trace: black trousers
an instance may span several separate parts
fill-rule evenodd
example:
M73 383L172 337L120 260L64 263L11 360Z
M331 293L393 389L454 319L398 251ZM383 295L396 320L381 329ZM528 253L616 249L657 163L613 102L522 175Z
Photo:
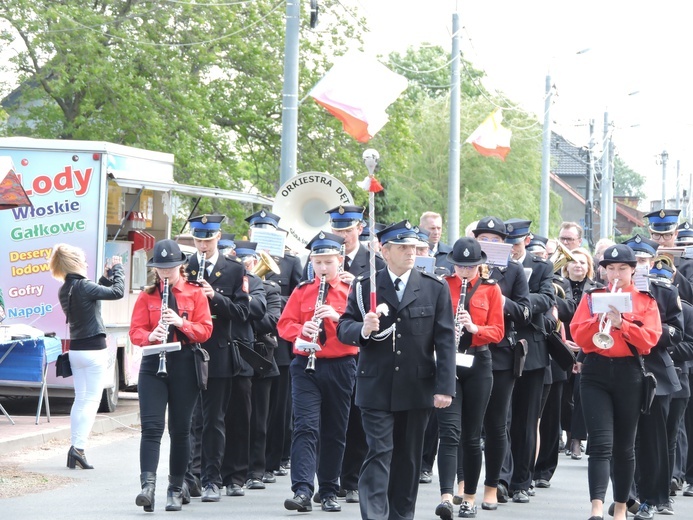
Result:
M493 370L493 383L490 397L484 419L485 443L485 477L484 486L497 487L499 481L501 470L509 445L509 434L507 426L508 413L515 381L512 370Z
M576 374L569 373L568 379L559 384L563 384L561 407L561 429L570 434L572 423L572 418L574 407L574 394L575 378ZM569 434L567 438L571 438Z
M340 487L344 490L354 490L358 489L358 481L360 470L367 452L367 445L362 423L360 409L354 404L355 392L352 392L349 416L346 435L346 444L343 459L340 478Z
M671 473L669 462L669 444L667 434L667 420L671 399L670 395L664 396L655 396L649 415L641 415L639 419L635 453L636 459L636 480L638 495L641 503L646 502L652 506L668 502ZM590 442L590 451L593 446Z
M685 425L688 442L688 448L686 456L685 471L685 481L690 484L693 484L693 391L692 394L688 401L688 404L684 418ZM693 383L693 373L688 375L690 383Z
M537 427L539 419L545 368L535 370L525 371L515 384L512 401L512 418L510 430L513 471L509 487L509 491L524 490L529 490L534 470L537 438Z
M181 351L167 353L167 364L168 378L163 378L156 376L159 364L159 357L154 355L143 358L140 368L138 384L138 391L141 421L140 466L141 472L156 472L158 467L162 437L164 432L166 411L168 405L168 427L170 439L169 472L172 476L181 477L185 474L190 454L190 433L192 413L198 393L197 381L192 350L185 346Z
M226 431L225 448L221 472L223 485L227 486L234 484L241 486L245 483L249 465L250 435L251 401L252 377L234 376L232 380L232 390L233 398L228 404L226 411Z
M271 378L270 399L270 405L268 421L266 448L266 471L272 471L279 470L285 449L286 439L290 439L291 409L291 394L289 366L279 366L279 377Z
M368 445L368 451L359 480L359 494L361 515L364 520L410 520L414 519L416 499L418 492L424 434L432 408L392 412L361 407L362 419Z
M624 503L628 500L630 486L634 479L635 461L634 448L642 398L643 378L641 368L634 357L608 358L595 353L589 353L583 363L580 382L581 401L590 405L583 409L589 440L588 476L590 495L590 500L600 500L604 502L610 474L610 463L613 457L613 497L615 502Z
M493 383L493 377L491 365L491 351L476 352L472 367L457 367L456 393L449 407L436 409L435 414L438 419L440 442L438 453L438 465L441 494L455 494L454 485L459 462L458 455L461 456L462 475L458 475L459 481L463 480L466 494L475 495L482 464L481 435L482 426Z
M539 430L540 440L540 447L535 464L533 478L538 479L551 480L556 470L558 463L558 448L562 432L561 421L561 413L563 401L563 392L565 385L565 381L559 381L547 386L549 387L548 395L542 412Z
M580 385L581 375L579 372L575 377L573 393L573 399L574 405L570 430L572 439L581 440L587 439L587 432L582 403L582 399L580 393Z
M291 451L291 469L292 491L312 497L316 472L317 474L320 497L336 496L339 488L338 483L344 453L346 433L351 399L356 377L356 362L354 356L330 359L317 359L315 372L311 374L305 372L307 356L296 356L292 362L290 369L292 380L292 397L294 417L294 426Z
M226 408L231 396L231 378L221 377L209 377L207 390L200 392L200 405L202 412L201 453L201 481L203 487L210 484L222 485L221 466L224 455L226 432L225 422Z
M676 462L678 450L678 443L680 439L680 433L689 398L671 398L669 413L667 419L667 432L669 455L670 474L669 481L674 477L681 478L676 470L677 466Z
M272 377L268 378L253 378L251 386L251 399L250 440L248 470L247 479L262 479L263 475L266 470L266 445L268 421Z
M423 449L421 470L424 471L432 472L439 446L439 426L437 416L437 414L433 413L430 416L425 432Z

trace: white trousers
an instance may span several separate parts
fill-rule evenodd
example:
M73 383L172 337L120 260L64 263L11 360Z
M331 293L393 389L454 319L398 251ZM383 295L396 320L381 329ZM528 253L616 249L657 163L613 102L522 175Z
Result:
M103 389L108 357L108 349L100 350L70 350L69 355L73 378L75 397L70 416L71 420L71 442L74 447L80 449L85 449L88 436L91 431L101 399Z

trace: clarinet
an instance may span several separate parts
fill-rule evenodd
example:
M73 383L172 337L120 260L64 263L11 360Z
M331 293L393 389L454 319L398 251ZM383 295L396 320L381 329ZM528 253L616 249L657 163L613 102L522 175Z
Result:
M326 288L326 277L323 273L321 277L319 289L315 307L316 309L324 304ZM305 370L306 373L314 373L316 364L316 354L314 349L310 352ZM322 318L317 318L314 313L312 320L319 328L322 323ZM317 343L319 334L317 331L311 338L312 343Z
M459 345L459 341L464 333L464 329L461 320L464 309L466 297L468 282L468 278L463 278L462 283L460 296L457 307L454 321L455 327L455 341L456 349Z
M165 321L163 316L165 311L168 309L169 289L169 279L165 278L163 281L163 286L161 308L161 314L160 323L163 323L166 328L168 338L168 331L169 325ZM167 378L168 376L166 364L166 351L162 350L159 354L159 367L156 376L163 378ZM162 344L166 342L167 338L162 342Z
M206 268L206 253L202 251L197 275L196 280L197 285L202 285Z

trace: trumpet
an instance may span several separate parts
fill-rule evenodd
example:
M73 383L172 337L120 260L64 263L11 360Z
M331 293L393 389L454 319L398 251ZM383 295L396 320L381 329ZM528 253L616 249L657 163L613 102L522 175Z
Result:
M454 321L455 329L455 346L458 347L460 339L464 333L464 329L461 320L466 298L468 283L468 279L463 277L462 282L460 296L457 307Z
M315 308L316 309L324 304L326 289L326 275L322 274L321 277ZM305 371L307 373L314 373L316 365L316 349L314 348L310 350ZM312 343L317 345L318 337L319 333L317 332L311 336ZM320 327L322 320L314 315L312 321Z
M169 279L165 277L163 284L162 298L161 309L161 316L160 320L165 326L168 332L168 325L165 321L163 315L168 308L169 290ZM159 365L158 370L156 376L163 378L167 378L168 376L166 364L166 350L161 350L159 354Z
M259 251L259 260L251 272L260 278L264 279L267 273L271 272L278 275L280 274L280 269L275 261L267 252L263 251Z
M594 345L599 348L605 350L611 349L614 344L614 340L610 333L612 326L611 320L606 320L606 313L604 313L600 319L599 332L594 334L592 340ZM621 288L617 288L618 279L614 279L612 286L611 293L616 293L621 292Z
M557 247L555 251L550 258L550 260L554 266L554 273L559 273L564 266L570 262L575 261L569 250L558 241L557 242Z

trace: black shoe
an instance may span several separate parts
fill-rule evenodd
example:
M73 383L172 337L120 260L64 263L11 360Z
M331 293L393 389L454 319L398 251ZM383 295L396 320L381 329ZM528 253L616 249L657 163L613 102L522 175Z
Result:
M284 476L288 475L289 471L287 470L290 469L286 466L280 465L279 469L273 471L274 475L279 476Z
M517 490L513 492L512 502L517 503L529 503L530 499L528 494L526 490Z
M646 502L641 503L639 510L635 515L636 520L650 520L654 519L654 514L656 510L655 506L651 505Z
M666 515L674 515L673 503L673 499L670 498L668 502L667 503L659 504L656 507L656 512L657 514Z
M136 498L136 505L143 508L145 512L154 512L155 496L156 473L152 472L143 472L140 476L142 490L141 491Z
M596 516L592 516L587 520L603 520L603 518L602 516L598 516L594 515Z
M482 504L481 506L483 510L489 510L494 511L498 509L498 504L496 503L482 502Z
M549 481L545 479L538 479L536 480L535 481L535 487L538 488L543 488L541 489L549 488L551 485L550 481Z
M195 476L192 480L186 480L186 484L189 491L190 497L200 497L202 492L199 478Z
M689 483L688 483L684 486L683 491L683 496L688 497L693 497L693 484Z
M294 511L303 512L308 512L312 511L312 505L308 496L300 493L296 493L293 498L284 500L284 505L285 509Z
M446 500L442 502L437 506L435 510L435 514L444 520L450 520L453 518L453 514L454 510L452 502Z
M536 492L534 488L534 485L530 485L529 489L526 492L529 497L534 497L536 494Z
M319 504L321 503L320 497L320 493L319 492L315 492L313 495L312 499L314 503Z
M420 478L419 482L422 484L428 484L432 482L432 473L433 472L424 470L425 471L421 471Z
M68 452L67 459L67 467L74 470L78 466L82 469L94 469L93 466L89 465L86 458L84 451L71 446Z
M499 482L497 486L497 499L499 503L507 503L509 500L509 496L508 491L506 485L500 482Z
M345 499L346 503L359 503L360 500L359 495L359 491L357 490L347 490L346 492Z
M321 509L326 512L341 512L341 507L337 500L337 496L331 496L325 497L321 499Z
M262 480L255 478L251 479L248 479L246 482L245 487L250 490L253 490L266 489L266 487Z
M235 484L231 484L226 486L226 495L229 496L244 496L245 494L245 490L240 486Z
M183 481L182 492L182 504L185 505L189 504L191 501L191 496L187 482Z
M201 500L203 502L219 502L221 498L221 493L219 489L216 484L212 483L207 483L202 491Z
M165 508L166 511L181 511L183 503L183 490L184 476L169 476L169 485L167 491L167 500Z
M262 479L263 484L264 483L276 483L276 477L273 472L264 472Z
M458 517L463 518L476 518L477 514L477 506L473 505L466 501L464 501L460 507Z

